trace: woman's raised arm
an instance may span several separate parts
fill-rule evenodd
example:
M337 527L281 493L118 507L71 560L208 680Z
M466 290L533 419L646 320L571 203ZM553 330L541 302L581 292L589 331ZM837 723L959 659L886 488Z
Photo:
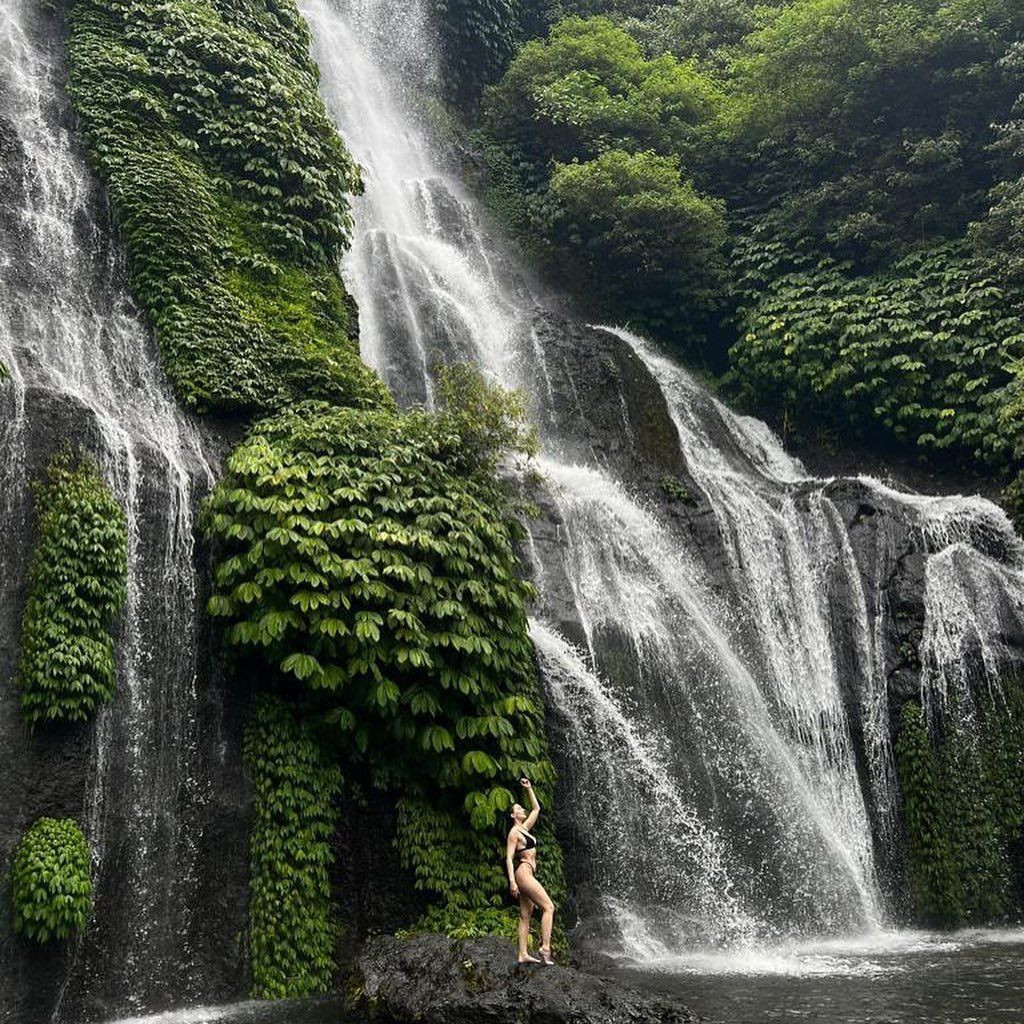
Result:
M522 786L528 793L532 809L522 825L529 831L532 829L538 819L541 807L535 792L532 787L530 780L524 778L520 780Z

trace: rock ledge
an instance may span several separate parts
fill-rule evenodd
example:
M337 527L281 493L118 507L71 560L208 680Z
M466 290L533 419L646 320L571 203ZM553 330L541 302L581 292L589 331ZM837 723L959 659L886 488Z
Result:
M698 1019L678 1003L640 993L609 980L566 967L517 965L512 943L494 938L459 941L433 933L404 939L381 937L369 940L356 962L355 990L357 1009L375 1024L684 1024Z

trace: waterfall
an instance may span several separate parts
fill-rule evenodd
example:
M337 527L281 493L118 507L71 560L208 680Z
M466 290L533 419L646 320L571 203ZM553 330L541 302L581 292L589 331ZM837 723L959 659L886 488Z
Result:
M423 5L379 0L299 0L312 30L324 98L365 174L366 192L355 204L356 237L343 269L360 307L362 352L404 402L431 404L434 362L470 359L505 384L526 389L541 429L546 521L533 529L527 550L541 594L531 623L555 735L563 825L571 840L584 931L607 949L640 958L669 955L692 946L748 945L791 935L838 935L880 928L888 917L880 860L891 855L898 801L889 729L890 678L899 671L887 640L897 625L887 587L909 560L925 564L921 684L925 698L946 692L968 663L994 685L1011 652L1001 638L1024 629L1024 557L1006 517L983 499L912 497L866 477L851 482L814 479L761 422L733 414L681 368L628 331L593 328L589 343L614 345L655 383L669 419L675 461L694 483L694 500L708 515L681 526L629 479L629 467L612 451L642 444L636 413L620 387L615 442L600 443L577 427L591 418L592 391L554 335L544 307L552 302L504 250L437 147L423 100L438 77Z
M168 992L179 992L190 965L188 948L195 852L186 817L202 796L198 780L189 774L196 743L197 582L193 562L194 503L212 480L195 427L179 412L162 376L155 347L126 293L122 257L111 247L101 199L74 140L63 86L63 40L54 15L30 0L7 0L0 12L0 225L3 271L0 299L0 357L12 374L0 388L4 535L18 537L27 519L28 484L56 449L78 443L91 452L129 516L128 598L117 633L117 690L114 702L100 712L92 736L81 816L94 851L94 914L86 937L75 949L66 991L68 1000L101 995L116 1007L144 1006ZM25 566L17 544L0 546L0 606L12 610ZM39 801L28 791L17 804L34 808ZM10 731L16 714L14 698L7 701ZM13 747L0 752L0 758L19 756Z

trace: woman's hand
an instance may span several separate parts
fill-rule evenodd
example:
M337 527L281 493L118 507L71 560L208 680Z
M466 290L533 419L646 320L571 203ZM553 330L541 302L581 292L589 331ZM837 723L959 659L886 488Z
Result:
M510 883L510 891L512 898L517 899L519 898L519 889L516 883L514 881Z
M522 778L520 781L521 786L525 789L530 790L532 787L530 780L526 778Z

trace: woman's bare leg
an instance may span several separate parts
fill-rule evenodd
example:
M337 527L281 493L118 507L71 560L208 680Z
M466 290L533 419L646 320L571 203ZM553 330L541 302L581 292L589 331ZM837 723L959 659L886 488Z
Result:
M532 872L528 868L521 872L517 872L516 880L521 893L526 895L533 903L540 907L542 912L541 925L541 951L550 952L551 938L555 906L541 883L537 881Z
M530 959L528 949L531 919L534 907L533 900L521 893L519 899L520 914L518 926L518 958L521 963Z

